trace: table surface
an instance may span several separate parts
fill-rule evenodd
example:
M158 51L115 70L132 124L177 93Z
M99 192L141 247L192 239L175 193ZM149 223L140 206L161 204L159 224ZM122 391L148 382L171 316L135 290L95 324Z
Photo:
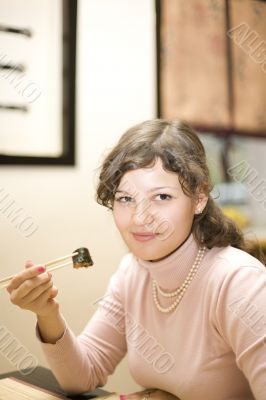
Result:
M59 385L51 371L44 367L38 366L35 370L28 375L24 375L18 371L9 372L4 374L0 374L0 379L10 377L14 377L20 380L31 384L36 386L40 388L46 389L56 394L64 395L66 399L70 399L81 400L95 398L108 394L109 393L101 389L96 389L95 391L76 396L66 396L65 392L61 389Z

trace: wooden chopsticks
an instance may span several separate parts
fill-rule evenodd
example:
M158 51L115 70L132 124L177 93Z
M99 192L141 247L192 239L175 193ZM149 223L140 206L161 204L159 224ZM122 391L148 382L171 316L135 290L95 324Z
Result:
M57 265L55 265L53 264L55 264L66 259L70 257L72 257L78 254L78 252L73 252L75 253L72 253L56 259L48 261L48 262L39 265L43 265L47 270L49 272L54 271L58 269L62 268L68 265L73 263L73 260L70 261L70 260L64 263ZM8 286L10 280L12 280L15 275L11 275L4 278L0 279L0 289L2 289ZM53 267L49 268L46 267L50 266L53 265Z

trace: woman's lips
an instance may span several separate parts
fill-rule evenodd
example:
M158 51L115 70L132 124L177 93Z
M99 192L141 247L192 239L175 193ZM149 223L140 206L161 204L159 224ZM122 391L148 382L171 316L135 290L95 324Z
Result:
M156 234L154 233L133 233L133 237L138 241L142 242L151 240L155 238L156 236Z

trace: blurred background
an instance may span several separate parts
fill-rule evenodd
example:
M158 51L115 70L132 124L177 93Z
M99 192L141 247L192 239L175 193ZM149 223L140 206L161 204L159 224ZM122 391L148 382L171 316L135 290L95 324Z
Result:
M158 117L182 119L195 127L204 143L214 184L213 195L226 213L248 234L264 243L266 239L266 189L265 166L266 142L266 61L265 2L252 0L160 0L0 0L0 193L1 277L14 274L23 268L27 258L40 263L68 254L78 247L88 246L95 264L92 269L76 271L69 267L54 273L54 281L59 290L59 299L64 316L76 335L81 331L95 310L95 303L104 293L111 274L115 271L122 256L127 251L115 229L110 212L96 204L95 197L98 169L102 159L128 127L143 120ZM0 327L7 329L37 358L40 365L47 366L34 334L35 318L30 312L20 310L10 303L6 291L0 291ZM105 388L123 393L139 389L130 376L125 357ZM14 370L14 365L0 352L0 373Z

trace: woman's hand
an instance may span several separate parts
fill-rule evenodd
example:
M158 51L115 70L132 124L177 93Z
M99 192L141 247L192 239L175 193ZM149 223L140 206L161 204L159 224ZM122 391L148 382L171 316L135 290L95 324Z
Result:
M146 390L126 395L120 395L120 400L180 400L180 399L170 393L157 389L146 389Z
M53 285L51 273L45 271L45 268L40 266L35 266L32 261L27 261L25 265L26 269L13 277L6 290L10 293L10 299L12 303L23 309L29 310L42 317L45 317L58 310L59 306L55 298L58 292L57 288Z

